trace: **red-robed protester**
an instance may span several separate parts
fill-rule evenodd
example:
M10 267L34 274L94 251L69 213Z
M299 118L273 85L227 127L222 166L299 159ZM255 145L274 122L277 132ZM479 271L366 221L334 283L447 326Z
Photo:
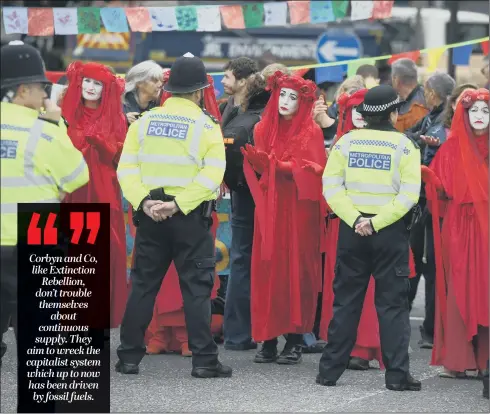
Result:
M152 321L148 327L145 338L148 354L158 354L168 352L178 352L183 356L190 357L192 355L188 347L188 338L183 307L183 300L180 288L178 274L173 261L164 278L160 289L156 299ZM208 79L210 86L204 90L204 106L209 113L220 120L221 117L215 97L213 81L212 77L208 75ZM223 319L222 315L212 315L211 329L214 335L219 335L222 329ZM219 225L217 214L213 211L213 217L212 233L215 238ZM216 274L215 279L215 284L211 296L212 299L216 298L219 285L219 278ZM162 107L166 100L171 97L171 93L163 91L161 101ZM168 80L170 72L169 70L164 73L164 85Z
M254 362L298 363L301 359L302 334L313 330L318 294L321 290L321 249L325 228L326 206L323 199L321 178L326 162L322 131L314 122L311 115L316 87L311 81L277 72L268 79L268 88L272 93L261 120L256 126L254 132L255 147L248 145L243 152L245 157L244 172L256 205L252 260L251 285L252 337L257 341L265 341ZM277 358L277 336L288 334L287 343L281 355ZM262 175L258 181L255 171Z
M73 62L68 68L66 73L69 83L61 104L62 114L68 125L68 134L76 148L82 152L89 168L90 180L87 185L68 195L63 201L73 203L109 203L111 219L110 226L110 277L111 328L119 326L123 316L128 294L126 260L126 239L122 197L116 173L117 166L127 130L126 121L122 110L121 97L124 91L124 80L116 76L106 66L96 63Z
M444 366L445 372L440 376L449 377L463 376L466 370L485 370L489 354L489 264L488 260L489 244L489 181L488 174L489 152L488 134L489 130L489 91L484 89L465 91L457 106L448 140L440 148L430 166L433 175L426 179L427 196L430 201L434 219L434 228L439 224L437 215L444 219L440 236L435 231L436 265L436 322L432 364Z

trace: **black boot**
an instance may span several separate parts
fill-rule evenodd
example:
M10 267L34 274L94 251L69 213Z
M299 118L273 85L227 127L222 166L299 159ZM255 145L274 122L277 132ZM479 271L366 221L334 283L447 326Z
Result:
M302 340L303 336L300 334L288 334L287 340L284 349L277 359L277 364L288 365L299 364L302 360Z
M139 368L138 364L134 364L124 363L120 360L118 360L115 366L116 373L117 372L118 372L122 374L138 374L139 372Z
M278 342L276 337L275 339L264 341L264 342L259 352L255 355L254 360L255 363L272 363L276 361L277 357L277 344Z
M405 381L398 383L390 384L386 383L386 388L393 391L420 391L421 389L421 382L417 380L414 379L411 375L412 374L408 374L405 380Z
M232 368L228 366L222 365L219 361L215 367L194 367L191 372L191 375L196 378L228 378L232 376Z
M347 369L352 370L369 370L369 361L358 357L351 357L349 361L349 363Z

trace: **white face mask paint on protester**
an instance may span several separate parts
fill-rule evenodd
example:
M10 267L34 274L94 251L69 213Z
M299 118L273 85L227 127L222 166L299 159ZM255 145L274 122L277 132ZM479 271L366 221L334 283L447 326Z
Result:
M279 114L283 116L288 116L293 115L297 112L299 103L298 98L298 94L295 90L288 88L282 88L280 92L279 101Z
M366 126L366 122L364 120L363 116L358 112L357 111L357 107L353 107L352 110L351 114L353 126L356 128L360 129L365 127Z
M95 80L91 78L83 78L82 83L82 96L85 100L92 101L96 101L100 99L102 93L103 87L102 82Z
M470 108L468 113L469 117L469 122L472 128L476 130L483 130L489 127L489 107L487 102L483 101L476 101Z

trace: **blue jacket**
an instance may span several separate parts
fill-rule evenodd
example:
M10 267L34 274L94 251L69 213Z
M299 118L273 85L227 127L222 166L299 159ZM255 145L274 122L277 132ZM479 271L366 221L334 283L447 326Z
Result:
M432 109L424 118L423 118L416 124L405 132L409 136L419 144L421 148L422 160L422 164L428 166L431 162L439 148L425 145L420 139L420 136L424 135L433 137L439 139L441 144L446 140L447 136L444 124L444 104Z

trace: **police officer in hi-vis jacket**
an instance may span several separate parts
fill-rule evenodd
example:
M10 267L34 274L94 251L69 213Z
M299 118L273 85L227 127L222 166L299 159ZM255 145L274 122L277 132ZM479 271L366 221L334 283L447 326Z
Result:
M383 362L386 368L385 379L387 389L398 391L407 390L418 391L422 385L409 374L409 347L410 331L408 295L409 289L409 237L408 224L411 220L411 209L418 201L421 185L420 152L418 145L395 128L400 100L392 86L382 85L369 90L365 96L364 102L357 108L367 123L367 128L352 131L344 135L331 150L323 179L324 196L334 213L341 219L334 284L333 316L328 329L328 341L320 361L317 383L328 386L334 386L348 365L350 354L354 346L365 295L371 275L375 278L375 302L379 321Z

